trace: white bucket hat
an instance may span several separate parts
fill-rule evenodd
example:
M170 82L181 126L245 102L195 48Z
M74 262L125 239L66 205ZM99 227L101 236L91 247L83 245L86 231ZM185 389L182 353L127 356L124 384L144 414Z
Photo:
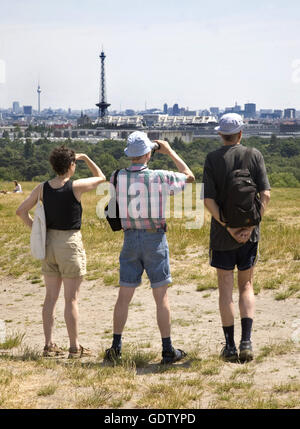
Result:
M219 122L219 126L215 127L215 130L225 135L230 135L235 134L242 130L244 123L242 118L239 114L233 113L229 113L222 116Z
M139 157L144 155L151 151L156 145L150 141L150 140L145 132L137 131L135 131L128 136L127 142L127 146L124 150L125 154L129 157Z

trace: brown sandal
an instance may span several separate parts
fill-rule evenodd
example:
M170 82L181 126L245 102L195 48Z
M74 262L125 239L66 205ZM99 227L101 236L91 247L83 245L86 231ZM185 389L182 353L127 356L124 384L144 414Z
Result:
M43 357L52 357L64 355L65 352L64 352L62 348L58 347L55 343L49 346L45 346L43 350Z
M87 357L93 356L91 350L80 345L78 350L76 347L73 347L69 348L69 354L68 359Z

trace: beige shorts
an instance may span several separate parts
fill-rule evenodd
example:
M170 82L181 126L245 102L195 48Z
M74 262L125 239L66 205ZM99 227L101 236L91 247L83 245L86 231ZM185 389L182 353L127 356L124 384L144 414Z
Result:
M86 272L86 255L83 247L81 231L79 230L60 230L48 229L46 239L46 256L42 263L42 273L46 275L60 277L73 278L83 276Z

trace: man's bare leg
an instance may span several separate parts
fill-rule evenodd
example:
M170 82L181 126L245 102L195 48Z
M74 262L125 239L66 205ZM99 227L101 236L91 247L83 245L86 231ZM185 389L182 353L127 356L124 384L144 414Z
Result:
M255 299L253 287L253 281L254 267L244 271L238 271L238 277L239 299L239 304L240 314L241 318L252 318L253 320L254 315L255 303Z
M128 314L129 305L133 296L135 291L135 287L130 287L120 286L119 291L118 297L114 308L113 321L113 340L111 348L106 350L105 356L105 360L112 361L121 356L122 338L122 334L127 320Z
M113 319L113 330L114 334L122 335L123 330L127 321L129 304L130 304L132 298L135 291L135 287L130 287L120 286L119 293L117 301L115 305Z
M152 289L154 298L156 303L157 315L157 321L160 332L162 338L170 337L171 327L170 307L169 306L167 291L168 289L168 285Z
M252 324L253 322L255 306L255 299L253 287L253 281L254 267L244 271L238 271L239 304L240 314L241 318L242 332L242 336L240 346L240 355L239 357L241 361L248 361L253 359L253 353L251 339Z
M217 268L217 272L219 293L219 308L222 322L222 326L232 326L234 323L234 306L232 292L233 294L234 279L233 270L224 270Z
M223 360L233 362L237 361L238 357L237 351L235 346L234 337L234 308L233 297L234 275L233 270L223 270L218 268L217 271L219 294L219 307L222 323L223 331L225 336L226 344L222 351L220 356Z
M157 321L159 329L161 334L162 340L162 359L161 364L167 364L172 363L180 360L186 356L185 352L179 349L175 349L172 345L171 336L171 323L170 310L167 293L168 289L168 284L160 287L152 289L154 298L156 303L157 313Z

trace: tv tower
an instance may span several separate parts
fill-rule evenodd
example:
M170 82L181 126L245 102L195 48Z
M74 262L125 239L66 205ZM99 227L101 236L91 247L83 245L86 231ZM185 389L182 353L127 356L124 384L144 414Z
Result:
M104 62L106 57L102 49L101 55L100 53L101 66L100 87L100 94L99 101L100 102L95 105L99 107L99 111L98 116L103 120L107 112L107 108L111 105L106 101L105 79L105 66Z
M39 82L38 81L38 86L37 90L38 96L38 113L40 116L40 96L41 90Z

